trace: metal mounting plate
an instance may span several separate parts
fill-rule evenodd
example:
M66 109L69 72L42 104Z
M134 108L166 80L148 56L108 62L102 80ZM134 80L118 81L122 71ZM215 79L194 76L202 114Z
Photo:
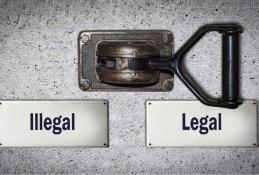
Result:
M156 43L159 48L161 57L171 57L173 48L173 35L170 31L164 30L117 30L119 31L111 30L91 30L80 32L78 40L79 52L79 85L82 90L89 91L107 91L111 90L122 91L168 91L172 90L173 86L173 76L163 72L160 73L160 79L156 84L139 88L140 87L126 87L116 86L104 83L98 80L96 73L96 45L102 41L151 41Z

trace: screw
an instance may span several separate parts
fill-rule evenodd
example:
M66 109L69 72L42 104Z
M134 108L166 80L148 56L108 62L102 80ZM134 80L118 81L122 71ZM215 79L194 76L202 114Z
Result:
M81 85L84 90L88 90L90 87L90 83L87 79L87 81L83 81Z
M87 43L89 40L89 36L87 34L83 34L81 37L81 39L83 43Z
M171 80L168 80L164 81L163 85L166 90L171 90L173 87L173 82Z

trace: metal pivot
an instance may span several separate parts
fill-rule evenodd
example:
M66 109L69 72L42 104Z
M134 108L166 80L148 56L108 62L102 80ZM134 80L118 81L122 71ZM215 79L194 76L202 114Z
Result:
M210 24L202 27L197 31L194 34L181 48L177 51L173 57L167 60L160 60L154 59L149 61L149 66L154 69L164 69L176 74L181 80L198 99L203 103L207 105L212 106L230 108L236 108L242 103L239 98L239 33L244 32L241 26L237 24ZM216 31L222 34L222 93L222 97L218 99L213 98L207 95L198 85L193 79L187 71L184 66L183 61L186 54L205 34L212 31Z

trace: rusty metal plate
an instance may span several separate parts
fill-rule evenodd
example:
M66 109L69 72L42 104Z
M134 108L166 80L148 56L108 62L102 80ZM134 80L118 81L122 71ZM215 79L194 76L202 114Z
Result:
M154 42L158 46L159 50L160 57L167 58L172 56L173 44L173 35L170 31L162 30L120 30L116 31L112 30L103 31L97 30L98 31L91 30L80 32L78 40L79 52L79 85L82 90L89 91L108 91L112 90L121 91L168 91L172 90L173 86L173 76L168 74L164 72L160 72L160 76L159 80L156 84L148 86L117 86L109 84L104 83L99 80L96 71L97 60L96 53L96 49L99 42L106 41L142 41L144 42L149 41Z

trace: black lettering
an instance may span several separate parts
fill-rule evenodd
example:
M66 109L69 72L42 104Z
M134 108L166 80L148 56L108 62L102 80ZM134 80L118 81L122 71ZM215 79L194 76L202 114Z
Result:
M58 117L53 119L53 125L54 123L53 128L53 132L52 130L53 134L59 134L63 131L62 130L60 126L59 127L57 126L61 124L61 120L62 116L61 115Z
M182 116L182 122L183 130L190 130L190 127L187 127L185 124L185 116L186 118L185 113L183 113Z
M218 119L219 117L219 122L218 129L221 130L221 113L219 113Z
M35 130L38 130L38 113L33 114L35 115Z
M213 117L208 120L210 121L209 128L211 130L217 130L217 119L214 117Z
M72 113L72 130L75 130L75 115L76 114Z
M40 113L40 130L44 129L42 127L43 120L42 122L42 113Z
M200 118L200 128L199 133L202 134L207 134L209 130L208 129L207 127L203 127L207 124L208 120L208 116Z
M186 114L184 113L182 113L182 129L185 130L199 130L199 133L202 134L207 134L209 131L214 130L221 130L222 128L222 114L220 113L218 113L218 117L209 117L209 115L206 115L206 117L200 117L202 118L196 117L194 117L190 118L190 122L187 121ZM189 127L188 125L189 122Z
M66 118L63 118L63 124L62 129L65 130L70 130L70 119L68 117L64 117Z
M44 118L43 113L30 113L30 117L29 115L30 121L30 130L51 130L52 128L52 133L55 134L61 134L63 130L75 130L75 113L72 113L71 118L69 117L65 117L63 118L61 114L59 117L49 118L51 117L45 117Z
M197 118L195 117L191 119L191 127L193 130L197 130L199 126L198 125L199 123Z
M30 113L30 130L33 130L33 117L34 117L33 113Z
M44 127L46 130L50 130L52 127L51 123L52 125L52 120L48 117L46 117L44 121Z

